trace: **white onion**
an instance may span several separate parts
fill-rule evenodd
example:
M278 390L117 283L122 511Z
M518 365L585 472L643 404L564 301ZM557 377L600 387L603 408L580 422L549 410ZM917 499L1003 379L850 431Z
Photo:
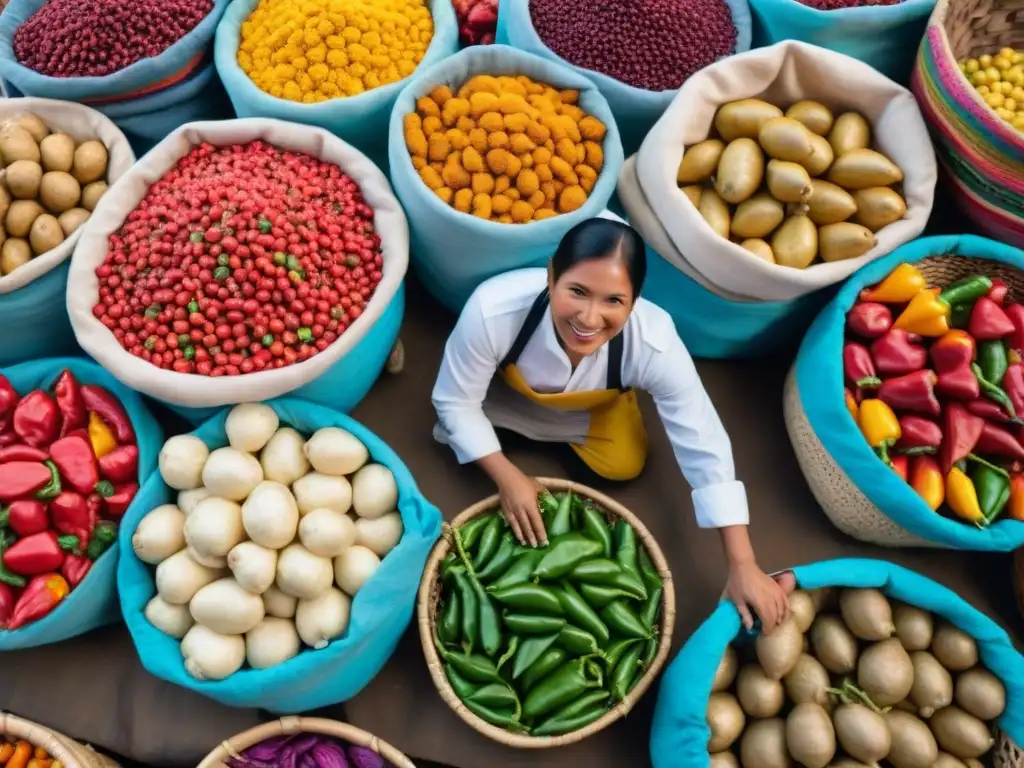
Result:
M230 447L223 447L212 452L206 462L202 474L202 483L213 495L234 501L243 501L264 478L260 462L251 455Z
M209 454L209 449L201 439L192 435L178 435L168 439L162 447L158 457L159 471L165 483L174 490L189 490L199 487L202 483L202 473Z
M281 427L270 439L261 452L260 461L265 479L277 482L289 486L308 472L310 467L304 452L305 441L300 433L291 427Z
M352 501L355 511L360 517L373 519L395 510L398 503L398 490L394 476L388 468L380 464L368 464L358 471L352 479Z
M339 587L349 595L354 597L374 573L380 565L380 560L377 555L366 547L356 545L349 548L334 559L334 576Z
M264 447L279 427L279 419L273 408L261 403L246 403L235 406L228 414L225 424L225 433L232 448L248 453L256 453Z
M363 466L369 458L369 453L365 445L351 433L337 427L326 427L316 431L305 444L304 451L314 469L323 474L339 476L352 474Z

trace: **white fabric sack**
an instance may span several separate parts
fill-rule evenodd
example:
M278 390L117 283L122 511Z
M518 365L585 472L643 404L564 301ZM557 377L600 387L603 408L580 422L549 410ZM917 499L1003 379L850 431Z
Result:
M50 99L34 98L0 99L0 122L28 113L36 115L46 124L50 131L67 133L78 142L90 139L99 139L108 149L108 166L106 180L111 186L131 168L135 161L135 156L127 139L120 129L107 117L94 109L80 104ZM23 287L37 278L51 271L70 257L85 228L83 224L57 247L33 259L27 264L0 278L0 295L8 294Z
M859 268L921 234L932 209L937 173L935 155L927 129L912 93L865 64L845 55L797 41L788 41L729 57L698 72L685 82L660 120L653 127L636 155L636 175L643 194L675 249L693 269L721 291L760 301L786 301L843 281ZM814 265L802 270L767 263L736 244L718 237L684 194L679 192L675 177L685 147L708 138L718 106L745 98L761 98L784 109L799 100L810 99L822 102L836 113L856 110L872 125L872 145L899 166L903 173L902 192L907 204L907 216L879 231L877 246L859 258ZM652 244L659 253L689 275L685 265Z
M366 334L395 296L408 270L409 238L407 221L384 173L362 153L324 129L265 118L228 120L184 124L150 151L106 193L84 229L69 274L67 304L73 330L81 347L107 370L132 389L166 402L185 407L209 407L265 400L284 395L321 376L346 355ZM305 153L337 165L357 183L367 204L374 210L374 227L381 239L383 276L364 312L325 350L302 362L276 369L215 378L164 370L128 353L92 312L99 293L95 270L106 258L109 235L116 231L153 185L196 145L205 141L218 146L246 143L261 139L285 150Z

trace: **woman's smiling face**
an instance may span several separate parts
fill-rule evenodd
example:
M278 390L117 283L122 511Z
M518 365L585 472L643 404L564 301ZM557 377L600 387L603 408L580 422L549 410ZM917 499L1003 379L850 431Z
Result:
M621 331L627 320L634 304L633 289L625 263L615 254L604 258L587 260L576 264L566 271L555 282L549 266L549 288L551 312L557 334L574 364L584 357L594 354L598 349Z

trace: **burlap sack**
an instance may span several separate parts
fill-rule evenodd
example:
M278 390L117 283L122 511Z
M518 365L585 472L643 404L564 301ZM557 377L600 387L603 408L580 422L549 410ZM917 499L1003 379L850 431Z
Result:
M763 301L786 301L842 281L865 264L921 234L932 208L937 165L926 126L911 93L865 64L841 54L796 41L787 41L724 59L696 73L683 86L661 119L654 125L637 154L636 175L645 200L677 252L686 258L677 266L685 272L688 267L723 292ZM817 264L803 270L768 264L739 246L717 236L676 186L676 172L686 146L707 139L717 107L732 100L758 97L784 107L803 99L819 100L838 112L852 110L863 114L873 127L874 146L896 163L904 173L903 192L908 208L905 218L879 231L877 247L857 259ZM637 200L623 200L628 210L638 206ZM672 253L657 249L669 260Z

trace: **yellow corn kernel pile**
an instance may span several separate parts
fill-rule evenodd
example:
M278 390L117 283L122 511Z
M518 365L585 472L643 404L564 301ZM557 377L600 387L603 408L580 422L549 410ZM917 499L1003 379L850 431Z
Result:
M1010 48L1001 48L996 55L985 54L977 58L966 59L959 62L961 70L990 107L1004 120L1020 131L1024 131L1024 52Z
M433 35L433 22L426 0L261 0L251 16L243 23L237 60L240 67L260 89L275 97L302 103L313 103L356 95L405 78L413 72L425 54Z
M413 164L425 184L446 203L458 211L500 223L527 223L574 211L585 203L604 164L602 142L607 130L604 124L578 107L578 91L556 89L525 77L476 75L460 87L455 95L448 86L439 86L416 102L416 111L404 117L404 137Z

